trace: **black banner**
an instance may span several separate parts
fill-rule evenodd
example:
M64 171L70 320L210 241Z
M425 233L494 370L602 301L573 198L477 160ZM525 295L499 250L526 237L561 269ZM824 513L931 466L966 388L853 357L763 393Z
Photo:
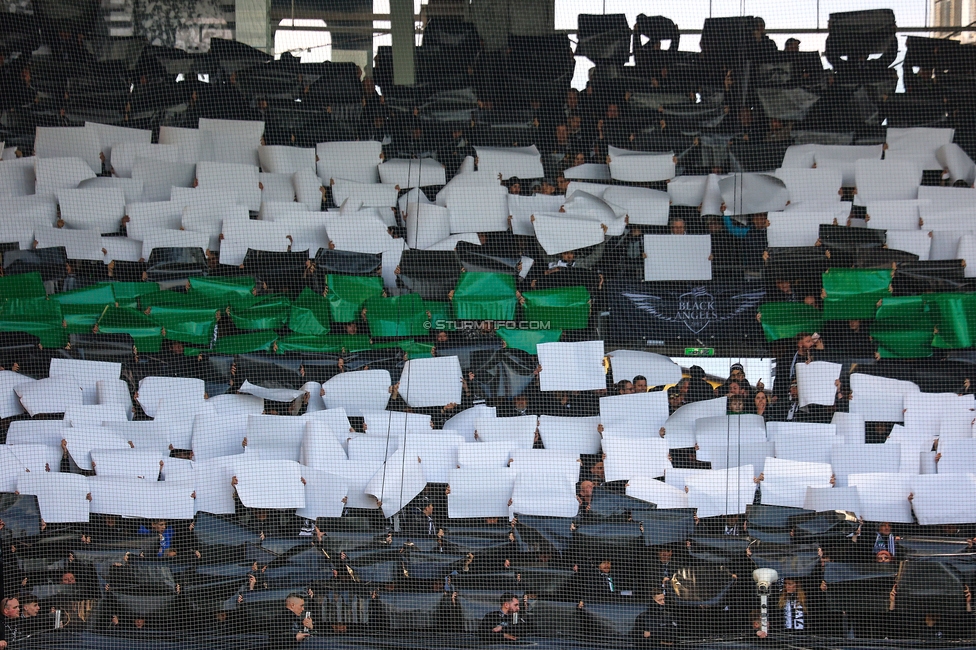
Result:
M626 339L638 337L649 340L702 339L760 339L764 335L756 318L757 309L764 300L765 290L760 283L730 283L714 281L703 283L616 282L608 288L611 314L610 331L613 339Z

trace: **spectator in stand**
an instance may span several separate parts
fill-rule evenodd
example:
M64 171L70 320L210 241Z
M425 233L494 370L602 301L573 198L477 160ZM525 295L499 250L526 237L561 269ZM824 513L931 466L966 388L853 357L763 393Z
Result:
M608 558L602 558L594 567L584 567L578 575L580 580L580 600L585 603L592 603L609 602L622 595L622 589L619 578L612 570L612 561Z
M633 378L634 393L646 393L649 389L646 377L642 375L638 375Z
M284 605L284 611L280 612L272 621L269 633L270 647L277 649L292 648L299 647L305 641L309 639L314 628L314 624L310 616L305 612L305 598L298 594L292 594L286 597Z
M19 600L13 596L0 601L0 611L2 611L4 622L4 634L3 639L0 643L0 648L8 648L24 638L21 628L22 624L20 618L21 614Z
M783 587L777 607L782 610L782 617L783 629L794 634L804 632L807 628L807 599L805 591L796 579L788 577L784 579Z
M44 617L39 617L40 609L40 604L36 596L29 594L20 598L21 608L21 612L20 629L24 636L28 637L36 635L51 629L49 621Z
M763 390L757 390L753 399L755 414L762 416L768 422L770 418L769 399L767 393Z
M738 384L738 388L742 392L736 394L742 394L747 396L751 389L751 387L746 379L743 365L737 362L731 365L729 378L726 382L715 389L716 396L719 397L730 394L731 386L732 382Z
M669 225L670 234L675 235L686 235L686 224L684 218L676 217L671 219Z
M881 522L878 527L872 549L872 553L876 562L881 563L889 563L896 557L897 549L896 543L900 538L893 535L890 522Z
M668 392L669 414L673 414L684 402L684 396L680 385L676 385L669 388Z
M785 41L784 48L783 52L800 52L800 41L795 38L790 38Z
M817 304L815 295L801 295L794 288L792 280L784 278L777 278L774 282L774 289L767 294L767 300L770 302L801 302L815 307Z
M518 598L509 591L501 595L499 609L488 613L484 617L479 628L479 635L484 643L495 643L507 641L511 642L518 641L519 637L527 627L526 621L520 614L520 603Z
M714 398L714 390L710 384L705 380L705 371L699 366L695 365L690 368L689 373L690 376L687 383L687 391L685 392L684 403L690 403Z
M616 393L619 395L625 395L634 394L635 390L634 385L631 381L625 380L620 380L615 386Z
M677 635L677 623L667 601L667 591L658 586L654 586L649 589L651 596L651 601L645 611L637 617L634 627L635 640L639 646L673 645Z
M172 547L174 530L168 526L166 520L152 520L148 526L141 526L137 531L139 535L156 535L159 540L159 547L157 553L157 557L176 557L177 551Z

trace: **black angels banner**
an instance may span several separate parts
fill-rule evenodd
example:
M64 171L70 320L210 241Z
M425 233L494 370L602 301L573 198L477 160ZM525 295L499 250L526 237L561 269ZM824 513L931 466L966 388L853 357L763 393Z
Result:
M699 339L760 339L764 335L756 318L757 309L764 300L765 289L757 283L732 283L713 281L705 283L616 282L608 288L611 317L611 335L618 339L639 337L650 340Z

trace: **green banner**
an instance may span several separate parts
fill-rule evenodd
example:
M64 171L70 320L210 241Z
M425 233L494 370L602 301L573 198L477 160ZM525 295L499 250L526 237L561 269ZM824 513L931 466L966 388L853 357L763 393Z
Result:
M332 353L341 354L357 352L371 349L372 345L368 336L363 335L330 334L318 335L293 334L278 339L277 353L282 354L289 352Z
M231 308L228 313L235 325L242 330L273 330L282 327L288 319L291 312L291 301L284 294L271 294L273 295L262 296L250 305L243 308Z
M802 332L814 333L822 329L823 319L820 312L814 307L803 303L773 302L761 305L759 315L765 336L768 341L774 341L793 337Z
M523 310L524 319L531 322L542 323L542 327L553 329L583 329L588 326L590 313L590 294L584 286L575 286L534 291L527 291L522 294L524 299Z
M928 294L924 296L925 302L934 327L933 347L943 349L959 349L972 347L976 341L976 294L950 293Z
M46 293L41 275L37 272L7 276L0 276L0 298L7 299L44 298Z
M514 276L504 274L467 272L461 274L453 294L452 300L456 317L461 320L514 320L517 299Z
M106 284L112 289L116 302L121 306L137 308L141 296L159 291L159 287L158 283L150 282L111 282Z
M364 303L371 298L381 296L383 292L382 278L374 276L354 276L328 275L326 279L327 289L326 298L329 304L332 320L345 323L359 320L361 309Z
M561 337L562 331L557 329L551 330L531 330L499 329L497 332L498 336L502 339L507 347L522 350L533 355L537 355L537 345L541 343L556 342Z
M109 306L97 321L95 332L103 334L127 334L131 336L136 350L141 353L154 353L160 351L163 335L162 326L140 311L131 308Z
M154 321L163 326L166 332L165 337L167 339L195 345L208 345L213 338L217 320L217 313L215 309L186 308L161 305L149 308L148 316Z
M912 358L932 356L933 325L923 296L890 296L883 299L877 311L876 319L870 330L872 339L877 343L879 356L883 358Z
M36 336L40 339L40 345L45 348L62 348L68 343L69 333L63 323L63 317L60 305L56 302L45 298L35 298L31 299L11 299L0 302L0 331L15 332L22 332Z
M427 334L429 330L424 326L428 321L427 312L422 300L418 294L408 294L389 298L377 297L371 298L365 302L366 317L371 337L394 337L421 336Z
M288 320L288 328L297 334L312 335L320 335L329 333L331 320L329 305L327 300L307 287L305 287L292 305Z
M878 302L891 294L889 290L893 272L889 269L854 269L832 268L822 274L823 292L823 319L829 320L871 319L875 317Z
M244 276L242 277L189 277L191 292L210 298L214 306L222 310L228 307L239 309L249 306L256 300L253 294L255 282L252 277Z
M255 352L274 351L277 338L276 332L264 330L237 335L219 337L212 348L194 348L188 347L184 349L184 356L195 356L203 354L230 356Z

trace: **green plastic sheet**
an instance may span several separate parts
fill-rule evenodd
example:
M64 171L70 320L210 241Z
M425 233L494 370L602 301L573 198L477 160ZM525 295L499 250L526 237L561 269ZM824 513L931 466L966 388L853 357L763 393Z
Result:
M41 275L35 271L31 273L21 274L9 276L0 276L0 299L44 298L46 293Z
M533 330L499 329L497 332L498 336L502 339L507 347L521 350L533 355L537 355L537 345L541 343L556 342L561 337L562 331L558 329L544 330Z
M933 325L923 296L890 296L883 299L877 311L876 319L871 328L871 336L878 345L879 356L883 358L912 358L932 356Z
M182 309L206 309L223 311L224 307L219 304L220 301L215 300L210 296L193 291L185 292L169 290L148 293L139 296L139 305L142 310L153 307L160 306Z
M358 320L362 306L368 299L382 295L383 289L382 279L375 276L354 276L328 275L326 279L327 289L326 298L329 304L332 320L339 322L352 322Z
M803 303L773 302L763 304L759 310L762 327L767 341L773 341L793 337L802 332L815 332L822 329L823 319L820 312L814 307Z
M184 356L196 356L200 354L206 354L230 356L255 352L266 352L275 350L275 344L278 337L274 331L258 331L244 334L219 337L212 348L201 348L185 347Z
M371 336L378 337L398 337L415 336L427 334L429 330L427 312L422 300L418 294L407 294L402 296L387 298L377 297L367 300L365 304L367 322Z
M524 299L523 312L525 321L540 323L540 327L548 329L583 329L588 326L590 313L590 294L584 286L576 286L532 291L527 291L522 294Z
M327 334L330 330L331 317L328 300L306 287L292 305L288 320L288 327L297 334L312 335L320 335Z
M97 321L97 332L103 334L127 334L131 336L135 347L138 352L156 353L160 351L163 335L162 326L138 310L126 307L119 307L109 306Z
M195 345L208 345L213 338L214 332L217 322L217 311L212 308L196 308L159 305L154 307L150 307L148 315L152 320L163 326L166 332L165 337L167 339Z
M235 325L241 330L272 330L282 327L287 321L291 312L291 301L284 294L274 294L260 297L255 303L243 308L231 308L228 313Z
M513 320L517 303L514 276L505 274L468 272L461 275L453 293L454 312L459 320Z
M878 301L891 295L889 290L893 272L889 269L854 269L832 268L822 274L822 281L824 293L823 306L823 319L830 320L869 319L875 317Z
M150 282L110 282L112 283L104 283L111 288L115 297L115 301L121 306L136 308L138 305L138 300L142 295L154 293L159 291L159 287L158 283Z
M277 350L280 355L289 352L334 353L352 353L371 349L372 345L368 336L364 335L330 334L318 335L292 334L279 339Z
M952 293L924 295L925 303L934 327L933 346L942 349L957 349L973 347L976 337L976 294Z
M59 303L43 298L31 299L9 299L0 303L0 331L15 332L24 332L38 337L43 348L62 348L68 343L69 333L63 322L63 316Z
M240 309L251 305L255 300L253 293L255 282L252 277L245 276L241 277L193 277L189 278L192 293L209 298L214 306L220 309L228 308Z

